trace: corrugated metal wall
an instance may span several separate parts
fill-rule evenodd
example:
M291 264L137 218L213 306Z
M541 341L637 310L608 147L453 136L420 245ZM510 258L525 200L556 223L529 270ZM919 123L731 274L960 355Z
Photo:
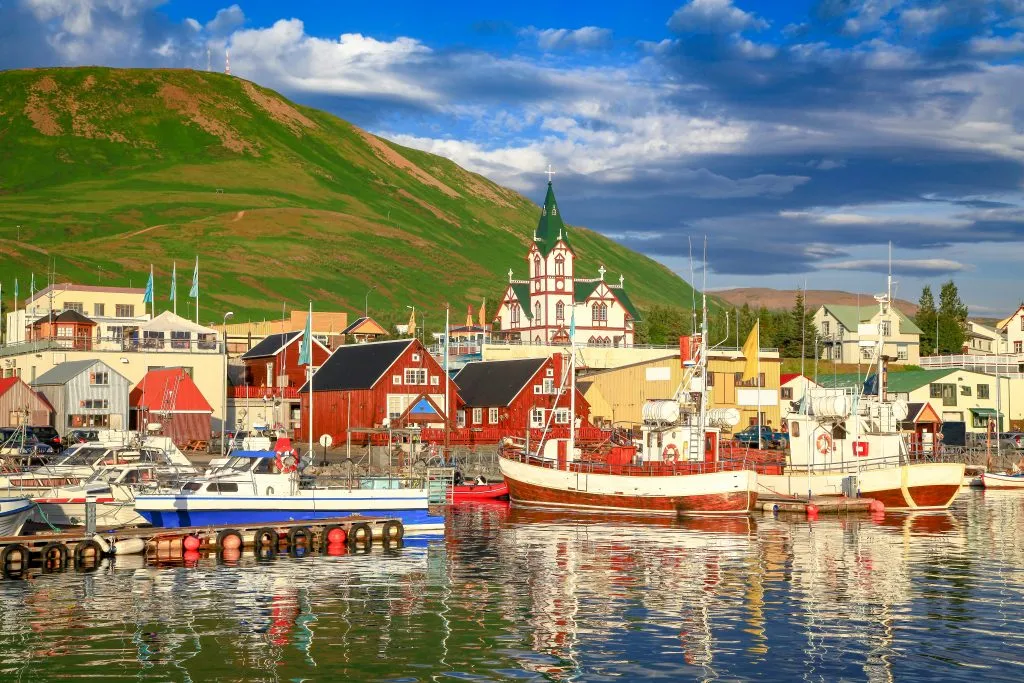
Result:
M111 415L109 425L111 429L127 428L130 382L104 363L98 361L65 385L66 401L62 422L58 424L58 430L62 431L68 427L68 415ZM108 384L104 386L90 385L90 374L96 372L108 372ZM108 407L104 409L88 409L82 406L85 400L108 400Z
M17 382L0 396L0 426L7 427L18 426L20 420L24 419L24 411L28 411L27 424L31 426L42 426L50 424L51 417L49 411L28 385L21 382Z

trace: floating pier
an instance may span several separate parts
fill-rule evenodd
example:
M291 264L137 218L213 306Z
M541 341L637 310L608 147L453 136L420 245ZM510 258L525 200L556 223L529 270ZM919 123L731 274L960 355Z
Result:
M295 555L331 549L368 550L375 542L386 548L400 547L404 538L404 527L400 519L363 517L354 515L310 521L281 522L229 527L205 526L169 529L150 527L102 530L90 535L80 528L58 533L43 532L29 535L0 537L0 571L6 577L20 577L33 566L39 566L45 571L60 571L71 565L77 568L95 568L105 556L142 554L152 563L176 563L198 559L203 552L217 554L228 559L237 558L245 548L252 548L256 555L277 554L283 549Z
M763 511L774 513L796 513L805 514L811 517L821 514L833 514L879 512L884 512L885 508L883 502L869 498L850 498L842 496L799 498L764 496L759 496L758 503Z

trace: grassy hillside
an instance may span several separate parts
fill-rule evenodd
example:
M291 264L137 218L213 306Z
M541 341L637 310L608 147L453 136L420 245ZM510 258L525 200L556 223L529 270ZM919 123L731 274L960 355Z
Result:
M294 104L277 94L240 79L208 72L76 68L0 72L0 273L7 302L15 275L25 297L31 271L41 284L52 261L59 281L143 286L151 263L156 269L158 308L167 304L171 260L178 260L179 313L184 313L193 258L201 257L202 320L211 321L230 308L239 320L279 316L282 305L303 309L310 297L319 310L362 311L366 290L376 284L370 307L382 315L397 315L412 303L436 321L445 300L458 308L500 295L510 266L520 278L525 274L524 249L540 214L535 203L443 158L391 144L329 114ZM622 272L635 303L685 305L692 299L688 285L664 267L584 228L574 228L573 243L580 259L578 274L594 274L602 262L615 281Z

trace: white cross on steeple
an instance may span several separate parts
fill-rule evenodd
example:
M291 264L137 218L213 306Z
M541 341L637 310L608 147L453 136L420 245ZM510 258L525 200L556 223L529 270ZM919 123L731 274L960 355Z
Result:
M603 282L605 275L607 271L603 265L601 265L598 270L600 278Z
M548 177L549 184L550 183L552 182L552 176L556 173L553 169L551 165L549 164L547 169L545 172Z

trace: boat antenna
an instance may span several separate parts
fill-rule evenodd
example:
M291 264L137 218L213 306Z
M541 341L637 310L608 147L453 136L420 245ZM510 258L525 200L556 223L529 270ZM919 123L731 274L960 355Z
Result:
M691 298L691 311L692 317L691 334L696 334L697 328L697 316L695 290L693 286L695 282L693 258L692 245L692 239L688 235L689 262L690 272ZM702 285L702 290L705 288ZM706 266L705 271L706 274Z
M805 276L801 297L803 303L803 307L801 323L801 362L800 366L801 374L801 380L804 385L804 389L802 397L802 402L807 393L807 387L805 371L806 343L806 291L807 281Z

